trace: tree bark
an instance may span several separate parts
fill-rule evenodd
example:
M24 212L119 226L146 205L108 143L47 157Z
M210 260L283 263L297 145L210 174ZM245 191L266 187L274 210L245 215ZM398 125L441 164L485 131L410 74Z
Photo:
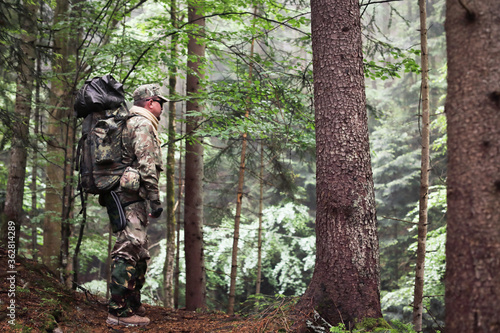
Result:
M175 259L174 280L174 308L178 310L179 304L179 288L180 266L180 223L177 223L176 227L177 237L177 242ZM178 202L179 208L177 211L177 221L181 221L181 208L183 186L182 183L182 157L180 157L178 163L179 163L178 194ZM183 132L182 121L180 124L180 136L182 137ZM182 140L180 143L180 151L182 151Z
M167 182L166 198L167 202L166 208L166 256L163 270L164 282L164 306L170 308L174 308L174 265L176 244L175 243L176 226L175 205L175 154L176 148L175 144L176 130L176 101L169 101L169 107L168 130L168 145L166 174ZM177 70L175 66L171 66L169 76L169 87L170 95L175 96L177 78ZM174 34L171 40L170 51L170 58L174 61L178 57L177 53L178 35ZM171 0L171 22L175 28L177 19L176 14L176 0Z
M257 246L258 252L257 266L256 289L256 295L260 294L261 286L262 264L262 228L263 206L264 182L264 145L265 144L261 143L260 160L260 170L259 185L260 189L259 204L259 217L258 238L258 242Z
M246 141L247 134L243 132L242 139L242 148L240 160L240 165L237 191L236 210L234 228L233 236L232 255L230 278L230 286L228 302L228 315L234 315L234 309L236 290L236 285L237 269L238 265L237 260L238 251L239 233L239 229L241 217L242 202L243 196L244 177L247 140ZM245 116L248 117L248 108Z
M420 14L421 48L422 88L421 86L422 100L422 125L421 138L422 142L421 159L421 175L420 184L419 211L417 255L415 277L413 312L413 322L415 332L422 332L423 298L424 282L426 247L428 216L427 210L428 202L429 176L429 159L430 143L429 128L430 124L429 111L430 107L429 104L428 67L427 34L426 19L427 15L426 10L426 0L419 0Z
M500 319L497 312L500 307L500 219L500 67L498 63L500 56L500 2L493 0L461 1L448 0L446 4L446 25L448 68L448 92L445 107L447 119L448 147L447 194L448 205L447 224L445 296L446 308L446 332L498 332L500 328Z
M203 145L202 138L196 136L194 132L202 121L201 116L189 116L190 111L200 112L203 106L199 103L198 94L202 88L201 82L205 76L202 68L205 55L205 43L199 40L204 33L205 21L202 12L203 4L190 2L188 8L188 19L194 27L188 42L188 62L187 89L188 101L186 105L187 118L186 127L185 184L185 196L184 219L186 274L186 309L190 311L206 307L206 281L203 248L203 179L204 175L203 164Z
M19 47L16 51L18 56L17 77L16 83L15 118L12 123L12 130L13 134L11 144L5 206L4 210L7 220L15 222L15 248L16 254L19 249L19 237L23 204L24 188L27 162L28 132L28 127L30 119L36 55L35 47L36 35L36 26L37 8L35 4L25 4L23 12L19 12L20 27L23 32L20 37L19 43ZM2 241L7 240L7 235L2 235Z
M297 308L308 313L314 309L331 324L345 323L351 329L355 323L365 318L382 318L380 303L379 284L379 254L377 226L368 134L359 5L356 0L313 0L311 4L312 14L312 27L314 90L316 126L317 190L316 243L316 263L312 279L306 292L299 301Z
M67 90L68 83L61 74L68 72L68 60L70 56L68 38L68 29L62 29L54 32L54 49L61 56L53 62L54 77L51 83L51 94L50 99L52 108L49 112L48 128L46 133L49 140L47 147L47 155L49 159L46 169L47 178L45 200L45 216L43 230L43 242L42 255L43 263L55 272L61 265L61 254L62 244L61 239L64 190L64 175L66 167L67 145L68 129L69 125L68 120L72 105L68 102L69 96ZM54 14L54 25L58 25L65 19L69 9L69 2L65 0L58 0Z
M32 258L36 263L38 260L38 231L39 221L34 222L34 218L39 216L38 203L38 188L37 183L39 166L38 163L38 154L39 144L38 144L40 128L40 91L42 82L41 81L41 56L38 52L36 55L36 72L35 103L34 126L34 135L35 139L32 144L33 148L32 165L32 182L31 187L32 195L31 193L32 204L30 218L31 216L32 246Z

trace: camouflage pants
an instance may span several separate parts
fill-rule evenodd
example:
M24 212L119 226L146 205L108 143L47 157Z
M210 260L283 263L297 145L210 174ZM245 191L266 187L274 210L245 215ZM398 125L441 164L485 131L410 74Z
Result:
M117 233L117 239L110 256L114 259L119 257L134 263L142 260L147 260L151 258L148 249L148 242L147 231L148 219L145 201L140 201L124 207L124 211L127 222L125 229Z
M109 313L120 317L133 315L134 313L141 304L141 297L140 292L145 282L145 275L147 268L147 262L150 258L148 247L147 227L148 223L146 207L146 202L143 201L134 203L124 208L127 224L124 230L117 232L117 239L111 254L113 259L111 282L109 287L111 296L109 304Z
M111 297L108 310L110 314L120 317L125 317L132 316L141 305L141 296L140 292L145 282L145 275L147 268L147 262L142 260L136 263L135 266L121 258L119 258L114 260L112 268L112 274L110 286L110 291Z

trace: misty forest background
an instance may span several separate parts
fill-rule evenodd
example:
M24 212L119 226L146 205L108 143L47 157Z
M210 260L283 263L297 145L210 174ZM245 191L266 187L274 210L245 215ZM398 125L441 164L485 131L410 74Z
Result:
M243 133L247 133L246 160L241 217L235 311L254 311L258 269L261 262L260 293L266 297L303 295L313 273L315 258L315 138L312 81L312 64L309 3L305 1L258 1L228 0L211 3L205 8L206 28L203 89L196 98L204 105L199 114L204 120L196 130L204 145L204 222L203 233L208 309L227 309L230 282L231 258ZM39 1L36 40L36 75L30 124L22 222L18 250L20 255L42 261L44 221L50 213L46 208L47 165L61 163L62 156L55 156L47 130L54 105L50 95L55 63L61 56L59 50L50 47L56 31L66 30L78 34L77 53L67 56L71 64L85 64L57 70L73 80L75 92L89 78L110 73L124 84L129 99L138 84L157 82L162 84L164 95L175 102L164 106L161 135L166 165L167 143L175 143L176 273L178 283L175 306L183 307L185 278L183 240L183 165L186 106L187 39L194 29L187 21L186 5L183 1L81 2L78 12L56 13L62 17L54 25L54 5ZM384 319L411 322L416 253L421 147L421 103L419 10L416 2L381 2L361 1L361 7L369 130L379 227L382 303ZM427 8L431 126L431 161L428 235L424 299L424 326L444 326L444 285L446 221L446 122L443 110L446 87L446 62L443 0L429 0ZM106 213L94 197L89 197L84 222L79 197L76 189L71 197L69 253L72 258L78 245L78 267L66 266L68 272L77 271L77 283L88 290L105 294L109 269L108 252L114 241L110 236ZM16 77L15 44L23 28L19 26L3 27L0 44L0 116L0 201L5 201L13 125L15 121ZM162 290L167 249L167 222L165 214L149 226L151 259L143 295L146 303L164 305L165 296ZM7 2L1 13L4 22L14 22L20 14L15 4ZM168 135L169 108L175 105L177 135ZM162 200L166 200L166 175L161 178ZM262 225L262 249L259 261L259 221ZM176 77L175 90L169 88L172 76ZM77 139L80 131L78 119L75 123ZM69 181L78 181L76 172Z

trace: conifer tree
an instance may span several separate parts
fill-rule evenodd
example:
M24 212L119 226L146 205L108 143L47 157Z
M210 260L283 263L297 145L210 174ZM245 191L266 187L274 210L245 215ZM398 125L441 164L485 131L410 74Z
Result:
M359 2L352 0L312 0L311 5L315 112L316 117L317 201L316 230L316 264L310 285L300 300L297 308L307 313L314 309L331 324L344 323L349 330L355 323L366 318L382 318L379 289L379 254L374 192L370 158L364 80Z
M447 121L448 151L447 198L448 203L447 222L445 295L447 332L497 332L499 328L498 310L500 306L500 226L499 222L500 210L500 130L500 67L498 63L500 56L500 2L493 0L484 0L471 2L448 0L446 4L446 32L448 63L448 93L445 106Z
M23 199L27 160L28 158L28 132L32 103L32 95L34 83L35 69L35 44L37 37L37 25L36 21L37 13L37 6L32 3L22 4L22 9L15 15L19 18L20 37L16 44L15 53L17 62L16 97L14 115L12 123L12 144L10 150L9 172L6 191L5 214L8 221L15 223L15 250L18 251L19 247L19 237L22 213L23 209ZM7 233L1 235L3 243L7 238ZM10 241L9 244L13 245Z
M427 35L426 18L427 14L426 9L426 0L419 0L421 29L421 48L422 86L421 90L422 96L422 140L421 169L420 184L419 207L418 240L417 257L415 277L415 282L413 310L413 323L415 331L420 332L422 328L423 302L424 277L428 215L427 208L428 204L429 174L430 131L429 102L428 67Z
M188 11L188 21L194 26L189 38L188 53L187 94L188 100L186 107L187 118L186 123L186 129L185 184L184 222L186 273L186 309L191 311L206 307L206 282L203 249L203 151L202 138L194 135L202 119L199 115L191 116L190 112L200 112L203 108L198 98L201 91L201 84L204 78L203 62L205 55L205 44L203 40L205 25L205 18L203 17L204 1L190 1Z

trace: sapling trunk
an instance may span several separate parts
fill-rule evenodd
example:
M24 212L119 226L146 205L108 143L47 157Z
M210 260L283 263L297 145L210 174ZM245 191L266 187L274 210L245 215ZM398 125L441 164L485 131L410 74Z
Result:
M422 332L423 298L425 264L426 244L428 217L427 211L428 201L429 175L429 146L430 142L429 135L429 101L428 68L427 36L426 17L426 0L419 0L420 12L421 42L421 56L422 78L422 132L421 175L419 205L419 211L417 257L415 277L414 299L413 306L413 323L415 331Z

